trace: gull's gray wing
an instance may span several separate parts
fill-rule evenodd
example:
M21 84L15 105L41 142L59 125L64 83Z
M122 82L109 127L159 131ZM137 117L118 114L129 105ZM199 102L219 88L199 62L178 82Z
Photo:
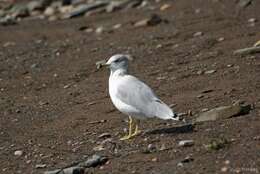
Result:
M174 119L174 114L171 109L156 96L150 87L135 77L130 75L126 75L121 78L120 79L118 84L117 87L116 97L122 102L133 107L142 113L144 116L149 117L157 117L163 119Z

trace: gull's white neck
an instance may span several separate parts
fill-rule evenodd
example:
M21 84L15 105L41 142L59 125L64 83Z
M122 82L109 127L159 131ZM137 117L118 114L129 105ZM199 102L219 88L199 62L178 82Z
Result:
M121 76L126 75L127 74L127 70L125 69L124 69L120 68L122 69L118 69L114 71L111 70L110 73L110 78Z
M127 74L127 70L125 69L118 69L114 71L111 70L109 78L109 93L111 97L113 103L115 102L114 99L114 97L116 94L118 82L118 80L125 76Z

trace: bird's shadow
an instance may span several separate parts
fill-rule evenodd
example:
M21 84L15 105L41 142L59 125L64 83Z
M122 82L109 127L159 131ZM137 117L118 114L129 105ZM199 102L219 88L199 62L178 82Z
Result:
M183 133L189 133L193 131L194 127L194 125L192 124L185 124L183 125L177 125L173 127L163 128L156 129L152 130L148 130L148 131L144 133L146 134L168 134Z

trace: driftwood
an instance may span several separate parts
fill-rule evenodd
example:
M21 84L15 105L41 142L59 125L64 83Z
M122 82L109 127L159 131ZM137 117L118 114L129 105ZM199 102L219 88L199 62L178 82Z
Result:
M240 49L234 51L233 54L238 55L244 55L249 54L260 53L260 46L255 46L251 47Z

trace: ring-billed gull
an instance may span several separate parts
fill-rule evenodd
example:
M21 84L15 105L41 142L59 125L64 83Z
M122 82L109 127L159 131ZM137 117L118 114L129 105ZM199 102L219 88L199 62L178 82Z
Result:
M156 117L165 120L179 120L176 114L163 102L158 98L150 87L140 80L132 75L128 74L128 62L133 58L129 55L117 54L111 57L105 64L110 67L109 88L109 92L112 102L117 109L123 113L129 116L129 134L121 138L121 140L125 140L131 138L139 133L138 126L139 119L151 118ZM136 123L134 132L132 129L134 122Z

